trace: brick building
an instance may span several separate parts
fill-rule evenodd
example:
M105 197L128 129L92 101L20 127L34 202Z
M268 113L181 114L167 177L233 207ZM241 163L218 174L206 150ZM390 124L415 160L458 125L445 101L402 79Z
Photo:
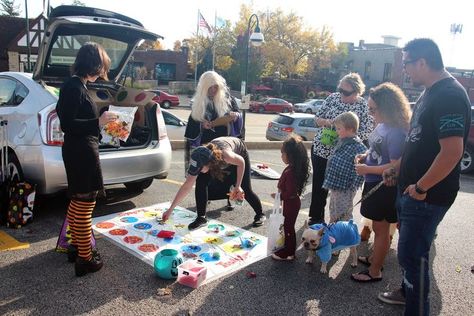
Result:
M179 52L168 50L138 50L133 53L133 63L134 67L146 67L148 74L146 79L157 79L159 84L166 84L172 81L185 81L189 72L188 65L188 48L183 46Z

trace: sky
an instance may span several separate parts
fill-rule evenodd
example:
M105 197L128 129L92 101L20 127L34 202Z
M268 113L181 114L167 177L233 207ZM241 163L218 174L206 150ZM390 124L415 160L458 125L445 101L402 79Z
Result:
M382 35L390 35L400 37L399 43L401 47L412 38L429 37L436 41L440 48L446 66L464 69L474 69L474 19L472 15L472 0L451 0L447 2L428 0L397 0L393 1L379 0L338 1L302 0L175 0L168 1L157 0L80 0L88 6L109 10L126 15L139 21L149 30L165 37L163 43L166 49L172 49L174 41L191 37L196 32L198 11L199 9L209 24L213 25L215 15L234 23L238 18L241 4L253 5L254 12L281 9L286 13L292 12L302 17L305 25L314 29L321 29L324 25L331 30L336 42L353 42L357 46L360 40L370 43L383 43ZM14 0L16 4L20 4L21 16L25 15L24 5L27 1L29 17L35 17L43 11L43 0ZM462 32L454 35L450 32L450 24L463 24ZM71 4L74 0L49 0L52 7L64 4Z

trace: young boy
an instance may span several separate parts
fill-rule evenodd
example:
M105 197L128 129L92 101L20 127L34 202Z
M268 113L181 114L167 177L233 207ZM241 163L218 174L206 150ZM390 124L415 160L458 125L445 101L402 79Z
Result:
M359 120L356 114L352 112L344 112L336 117L333 123L335 126L339 139L334 149L333 154L329 157L326 169L325 178L323 184L323 188L328 189L330 194L330 202L329 206L330 214L330 222L336 222L340 220L352 220L353 200L357 190L363 185L364 178L356 174L354 163L355 156L366 152L367 148L357 136L359 124Z

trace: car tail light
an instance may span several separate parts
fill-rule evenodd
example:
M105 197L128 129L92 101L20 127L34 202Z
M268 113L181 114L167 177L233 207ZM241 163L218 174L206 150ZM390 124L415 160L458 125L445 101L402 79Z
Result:
M158 126L159 140L166 139L164 138L168 138L165 122L161 110L160 106L157 103L157 108L156 113Z
M272 126L272 122L269 122L268 124L268 128L271 128Z
M280 129L282 130L280 131L289 132L289 133L293 132L294 128L290 127L285 127Z
M54 146L62 146L64 141L64 134L61 129L60 124L59 118L55 109L55 103L46 107L38 113L38 117L41 136L43 143L47 145Z

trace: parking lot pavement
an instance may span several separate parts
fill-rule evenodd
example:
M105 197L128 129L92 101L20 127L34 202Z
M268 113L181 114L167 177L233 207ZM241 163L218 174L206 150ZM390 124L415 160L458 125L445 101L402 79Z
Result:
M67 203L65 195L53 198L40 199L33 223L18 230L3 229L20 241L31 243L29 249L0 252L0 315L64 315L79 314L102 315L146 315L399 315L403 312L401 307L382 304L375 299L378 292L397 287L400 283L400 274L396 257L397 234L392 244L385 265L382 282L368 284L357 284L348 279L351 273L362 270L363 266L354 269L350 267L349 251L343 251L328 264L329 275L319 274L320 264L318 260L312 265L305 264L306 253L299 251L295 262L275 262L270 258L259 261L243 269L194 290L156 277L151 267L105 239L98 237L97 243L105 263L104 268L97 273L80 278L74 276L72 264L68 264L65 255L53 252ZM431 288L432 315L472 315L474 291L474 274L469 271L473 264L474 224L472 220L472 202L474 198L474 176L463 176L458 198L438 229L438 234L431 251L430 263L432 278ZM107 189L107 199L100 202L94 215L99 216L171 200L184 178L182 151L175 151L168 179L156 181L142 194L130 193L122 186L114 186ZM225 201L212 201L208 210L208 217L265 235L267 226L251 228L253 212L247 204L230 212L225 210ZM263 162L280 172L284 169L279 150L250 150L251 162ZM251 185L264 203L264 209L268 213L272 200L269 194L275 191L277 181L253 177ZM310 201L310 194L308 190L303 197L302 209L296 224L297 235L300 236ZM192 193L180 205L194 211L194 197ZM172 296L158 297L157 290L165 287L171 288ZM358 252L365 256L370 244L363 243ZM360 220L359 209L355 208L354 215L356 222ZM248 271L255 272L256 279L245 276Z

